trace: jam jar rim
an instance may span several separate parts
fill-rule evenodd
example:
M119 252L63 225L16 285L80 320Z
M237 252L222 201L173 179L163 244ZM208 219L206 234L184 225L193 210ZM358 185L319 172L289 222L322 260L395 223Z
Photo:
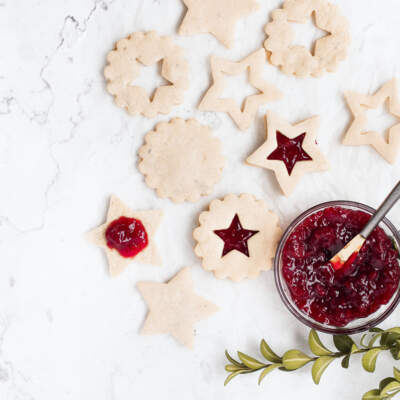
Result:
M372 214L376 211L373 207L357 202L346 200L336 200L321 203L314 206L303 212L292 221L285 230L278 245L274 261L274 273L275 283L279 294L282 301L290 312L301 322L305 325L318 331L330 334L353 334L365 331L376 326L386 319L396 308L400 301L400 282L394 294L387 305L381 306L375 313L371 314L373 318L368 317L350 322L347 326L337 327L321 323L314 320L308 316L295 305L288 292L288 289L284 289L286 284L282 275L281 262L283 248L289 236L293 231L304 219L313 214L329 207L344 207L361 210ZM400 233L391 221L386 217L379 223L386 226L395 240L398 247L400 247Z

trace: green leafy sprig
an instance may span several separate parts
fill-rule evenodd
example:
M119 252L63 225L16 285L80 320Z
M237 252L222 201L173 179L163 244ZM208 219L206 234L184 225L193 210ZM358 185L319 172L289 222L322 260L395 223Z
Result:
M315 384L319 384L322 375L329 365L336 359L341 359L342 368L348 368L351 357L356 354L362 354L362 366L368 372L374 372L378 355L383 351L389 351L395 360L400 360L400 326L386 330L378 328L373 328L361 338L360 345L356 344L349 335L333 335L333 343L338 351L331 351L323 344L315 330L311 329L308 340L309 347L314 356L310 356L299 350L294 349L286 351L282 356L278 356L271 348L263 338L260 344L260 351L266 362L257 359L238 351L239 360L235 360L226 350L225 354L230 364L226 365L225 369L229 374L225 381L225 385L238 375L256 372L260 372L258 383L260 384L267 375L274 370L293 371L299 369L312 362L312 377ZM364 395L363 400L385 400L391 398L400 391L400 376L395 369L395 378L387 378L381 382L380 388L368 392Z

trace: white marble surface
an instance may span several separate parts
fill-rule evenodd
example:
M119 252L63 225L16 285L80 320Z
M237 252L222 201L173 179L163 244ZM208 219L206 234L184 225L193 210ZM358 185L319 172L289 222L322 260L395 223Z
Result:
M191 86L182 105L168 115L152 120L131 117L114 105L111 97L106 93L102 73L106 54L116 40L134 31L156 29L159 33L174 35L185 10L180 0L34 0L0 0L0 400L73 400L77 399L118 400L171 398L182 399L264 399L268 398L335 399L357 399L383 377L391 373L392 360L385 356L378 360L379 372L372 376L363 371L356 359L347 372L332 364L318 387L313 385L308 368L291 375L274 371L259 388L255 376L239 377L224 389L224 348L256 354L258 341L264 336L279 353L291 347L304 348L307 331L284 309L275 290L272 273L263 273L258 280L234 284L228 281L219 281L201 269L192 249L191 233L198 214L213 197L230 193L249 192L265 199L280 216L284 227L301 211L318 202L340 198L356 200L376 206L400 175L400 161L392 168L371 149L340 146L340 139L350 119L342 95L344 90L372 91L394 76L400 78L399 25L400 5L399 0L336 0L351 21L352 42L348 59L340 65L339 71L319 79L295 79L284 75L271 65L265 65L265 76L281 88L286 97L269 107L292 121L320 113L322 122L319 140L322 150L328 154L332 167L329 172L307 176L291 198L283 198L271 173L243 164L244 158L261 143L263 138L262 109L253 128L247 133L240 133L225 114L199 113L195 108L209 81L208 55L213 54L238 59L260 47L264 39L263 28L271 10L280 4L280 0L264 0L259 12L243 20L238 26L236 45L233 50L224 49L212 36L175 37L177 43L184 47L191 64ZM227 161L222 181L215 189L214 195L195 204L176 205L159 199L145 185L136 167L137 155L144 134L159 120L167 120L172 116L194 117L211 126L222 141ZM104 253L83 241L83 233L102 222L111 192L137 208L163 207L166 217L157 237L165 263L161 268L135 265L114 281L108 277ZM220 306L220 312L197 326L195 350L190 351L180 346L169 336L140 337L138 331L146 312L145 304L135 288L135 281L146 279L165 281L184 265L192 265L196 291ZM392 221L400 226L400 206L391 213ZM387 123L375 112L370 125ZM399 323L399 310L383 326ZM312 37L304 28L301 42Z

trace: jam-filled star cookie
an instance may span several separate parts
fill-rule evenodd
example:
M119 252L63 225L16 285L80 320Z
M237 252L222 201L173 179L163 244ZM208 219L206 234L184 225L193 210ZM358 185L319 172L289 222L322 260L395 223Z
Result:
M260 271L272 269L272 262L278 242L282 234L278 218L275 214L268 209L264 201L260 200L249 194L236 195L230 194L222 200L216 199L210 203L209 210L201 213L199 217L199 226L194 230L193 235L197 243L195 250L196 255L202 258L202 265L205 270L213 271L218 279L227 278L237 282L247 278L254 278L258 276Z
M194 293L190 269L187 267L182 269L167 283L162 283L147 281L138 282L137 286L145 301L149 308L149 312L143 325L140 332L143 335L170 334L180 343L189 348L193 348L194 342L194 324L201 320L208 318L213 314L218 311L218 307L212 303Z
M266 116L267 138L265 142L252 154L246 160L248 164L273 170L280 186L284 194L288 196L292 193L295 187L304 174L317 171L323 171L329 168L329 164L319 149L316 140L319 123L319 117L313 117L299 123L292 125L274 113L268 112Z
M88 240L99 247L104 248L106 253L109 265L109 271L112 277L119 275L132 261L145 264L160 265L161 261L155 242L155 235L162 218L163 212L160 210L149 210L135 211L126 206L118 197L111 196L106 222L93 230L87 234Z

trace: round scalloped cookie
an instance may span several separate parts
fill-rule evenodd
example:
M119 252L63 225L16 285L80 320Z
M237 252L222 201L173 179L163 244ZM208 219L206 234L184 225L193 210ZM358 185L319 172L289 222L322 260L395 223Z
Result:
M349 26L347 18L341 15L338 6L330 3L326 0L286 0L282 9L277 9L272 12L272 21L266 25L265 30L268 37L264 44L265 49L270 53L270 60L272 64L280 67L284 73L291 74L301 77L310 76L318 77L327 71L331 72L336 70L339 63L345 59L350 41ZM315 13L315 23L317 27L327 32L327 35L317 40L315 44L314 55L303 46L293 45L294 33L290 22L304 23Z
M210 203L209 210L201 213L199 217L199 226L193 231L193 236L197 243L195 247L195 254L202 259L202 265L205 270L212 271L218 279L228 278L236 282L248 278L254 278L258 276L260 271L272 269L272 262L278 242L282 234L277 215L268 209L266 203L249 194L238 195L230 194L221 200L217 199ZM226 251L226 243L221 238L221 231L230 229L235 225L241 231L234 237L243 237L243 233L247 237L245 246L247 251L232 250Z
M114 96L116 104L120 107L126 109L129 114L134 115L141 114L149 118L155 117L159 113L165 114L169 113L174 105L180 105L183 101L183 95L189 84L189 66L184 56L183 49L173 43L171 37L159 36L156 32L139 32L134 33L116 43L115 49L107 55L107 65L104 70L104 74L107 81L107 91ZM134 86L135 79L140 75L140 67L153 65L162 59L161 76L171 83L156 88L153 98L149 98L145 89L139 86Z
M157 124L155 130L146 134L145 143L139 150L139 155L141 159L139 163L139 169L145 177L146 184L157 191L157 195L162 198L168 198L177 203L186 201L195 202L202 196L210 195L215 184L220 181L224 165L224 158L221 152L221 143L217 138L213 137L209 128L192 119L186 121L180 118L176 118L169 121Z

